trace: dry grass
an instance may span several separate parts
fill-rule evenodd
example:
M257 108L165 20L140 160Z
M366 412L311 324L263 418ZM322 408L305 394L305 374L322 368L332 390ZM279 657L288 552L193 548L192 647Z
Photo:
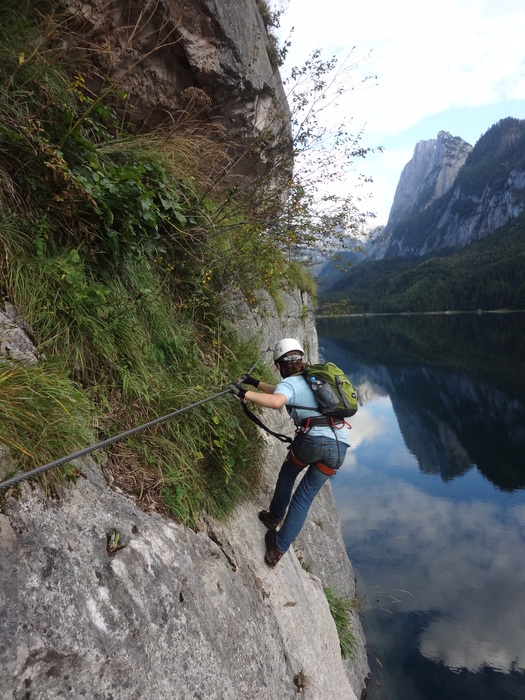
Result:
M233 183L232 176L228 175L231 164L231 157L227 154L231 147L225 138L225 132L219 125L213 124L186 123L167 130L159 129L147 134L118 139L110 143L99 146L97 150L102 154L120 157L128 155L134 158L142 156L148 159L161 160L169 175L177 180L193 180L197 191L213 193L226 189Z
M117 487L125 493L133 497L139 507L148 512L154 511L166 517L171 515L163 499L162 490L164 483L164 478L161 467L143 463L136 451L120 443L116 443L111 449L103 466L103 470L113 487Z

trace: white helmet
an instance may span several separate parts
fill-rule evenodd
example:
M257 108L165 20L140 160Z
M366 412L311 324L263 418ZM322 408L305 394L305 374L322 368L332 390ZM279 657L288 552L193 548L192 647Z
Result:
M284 355L289 352L294 350L298 351L304 355L304 351L300 343L296 339L290 338L286 338L279 341L275 346L273 352L273 358L275 362Z

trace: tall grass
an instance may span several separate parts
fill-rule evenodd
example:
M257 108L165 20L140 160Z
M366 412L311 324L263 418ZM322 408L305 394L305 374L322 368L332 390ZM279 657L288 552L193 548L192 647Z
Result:
M77 450L93 441L94 408L80 387L68 377L63 361L58 357L33 366L26 366L21 363L4 360L0 361L0 441L9 448L15 461L27 468L34 468Z
M222 323L223 296L239 290L255 306L259 289L277 296L287 281L285 256L264 238L264 222L255 221L235 203L235 187L225 174L229 164L224 134L214 126L198 127L187 121L176 131L128 136L118 105L124 99L116 86L104 86L96 96L87 89L80 62L73 74L65 69L56 41L57 23L38 27L29 14L7 2L0 9L0 295L12 302L27 322L32 337L48 359L36 368L2 364L0 392L0 441L9 446L24 468L65 454L218 393L253 365L259 355L256 346ZM202 509L223 517L257 485L259 442L255 428L242 414L233 396L225 396L124 442L110 451L107 466L116 480L142 502L165 509L187 524L195 524ZM98 435L88 430L96 414Z

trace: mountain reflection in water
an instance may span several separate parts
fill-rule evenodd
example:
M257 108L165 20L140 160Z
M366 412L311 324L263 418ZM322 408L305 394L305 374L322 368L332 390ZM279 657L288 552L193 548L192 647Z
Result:
M362 404L352 423L353 448L332 485L346 543L367 603L363 618L374 677L369 688L369 700L524 699L525 688L525 315L499 316L402 317L373 317L317 321L322 356L339 364L355 382Z

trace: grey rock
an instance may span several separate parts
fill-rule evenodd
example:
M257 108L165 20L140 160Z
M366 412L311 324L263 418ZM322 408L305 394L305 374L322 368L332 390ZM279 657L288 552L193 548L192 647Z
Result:
M7 447L1 444L0 445L0 480L8 479L15 471L16 473L17 465L12 458L11 454Z
M20 698L29 691L31 698L77 697L96 698L243 698L294 697L294 677L301 672L310 680L305 698L356 698L338 655L338 639L319 580L304 571L292 552L272 571L263 562L263 525L258 521L256 504L244 505L226 525L208 523L197 533L152 514L143 513L129 500L87 477L76 486L61 490L58 500L48 501L35 486L24 485L21 499L8 498L0 534L0 614L3 622L0 649L0 698ZM124 547L109 557L106 538L113 529L119 532Z
M402 171L387 225L369 247L369 257L377 259L396 256L411 257L425 256L440 252L462 248L504 225L525 212L525 171L523 147L524 120L506 118L497 123L472 147L464 141L445 132L439 132L437 140L422 141L416 145L413 158Z
M226 319L240 332L246 337L253 339L259 344L261 352L273 348L277 341L286 337L292 337L300 341L310 362L315 362L319 351L312 302L307 293L297 291L292 294L285 293L281 294L283 306L282 312L278 313L274 301L265 293L261 294L256 309L250 308L243 299L236 298L231 291L229 297L230 301L226 306ZM273 366L272 353L265 354L265 360Z
M407 217L416 212L424 210L448 192L453 185L471 150L472 146L460 138L451 136L448 132L440 131L437 138L418 142L415 147L413 157L406 165L401 173L387 223L368 250L370 259L379 259L393 255L399 255L405 252L403 239L396 227Z
M463 166L473 147L461 138L451 136L448 132L440 131L435 139L418 142L415 147L413 157L404 168L401 174L390 213L388 222L390 226L397 223L415 208L421 210L426 208L449 190L453 185L458 173Z
M15 308L10 304L6 302L4 312L0 311L0 361L2 357L19 361L29 365L38 363L38 352L35 346L28 336L22 322L19 318Z
M161 125L181 131L187 126L218 124L224 128L234 163L233 172L257 177L273 170L284 146L286 154L291 135L289 107L278 70L271 65L267 49L269 38L255 0L191 0L149 0L145 2L122 0L110 3L105 0L69 0L66 5L68 13L79 24L78 34L88 35L90 45L111 46L111 51L87 52L101 74L109 73L118 85L129 94L129 100L133 105L131 116L141 128ZM257 140L260 148L250 149Z
M353 573L345 551L329 483L322 487L300 538L274 570L263 562L265 529L256 516L259 509L267 506L286 447L267 437L264 477L259 498L240 507L226 523L204 517L197 532L138 508L134 501L108 486L99 466L90 458L79 462L78 484L58 487L57 498L47 498L36 483L27 482L0 502L0 700L22 699L43 700L59 697L126 700L140 698L241 700L296 697L299 674L308 681L302 695L313 700L351 700L360 696L368 671L361 628L357 617L352 624L359 643L354 660L342 663L337 634L322 587L331 584L339 595L351 597L355 593ZM266 344L267 337L305 333L302 339L315 349L317 341L312 319L297 320L293 312L303 300L286 300L292 323L291 328L275 313L266 329L251 320ZM268 412L264 419L281 432L292 428L286 412ZM118 532L120 549L108 554L108 537ZM300 564L312 559L309 572Z

